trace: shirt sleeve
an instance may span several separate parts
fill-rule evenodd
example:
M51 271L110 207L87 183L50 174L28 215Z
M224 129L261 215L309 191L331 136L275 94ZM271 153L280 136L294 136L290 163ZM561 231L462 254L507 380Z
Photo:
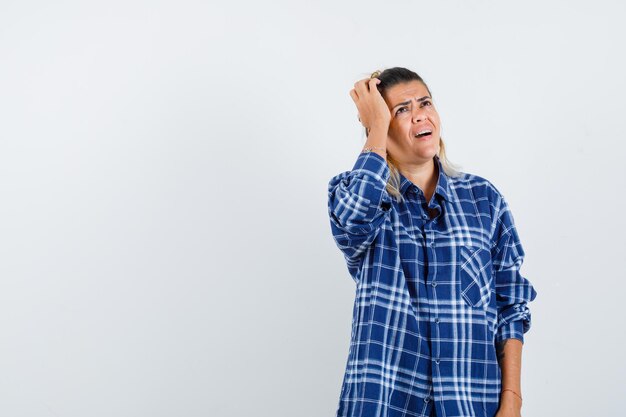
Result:
M344 172L333 177L328 183L328 209L332 234L338 247L343 253L352 277L356 282L361 257L374 240L384 221L385 217L391 207L391 198L386 189L386 184L390 174L389 168L385 159L380 155L374 152L361 152L358 157L351 171Z
M524 334L531 328L531 314L527 304L535 299L537 293L530 281L519 272L525 255L516 229L513 216L505 199L500 195L500 208L495 227L495 241L492 250L492 261L495 275L496 295L498 314L498 320L495 341L499 342L509 338L516 338L524 343Z

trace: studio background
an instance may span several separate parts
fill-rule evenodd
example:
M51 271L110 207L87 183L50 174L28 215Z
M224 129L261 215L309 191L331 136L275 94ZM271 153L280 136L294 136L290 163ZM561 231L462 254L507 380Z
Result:
M522 364L523 416L623 416L622 396L626 389L623 318L625 233L623 179L625 108L623 1L494 2L490 1L231 2L113 0L108 2L3 1L0 5L0 243L0 415L13 417L196 416L335 416L348 349L355 286L331 235L327 209L327 182L333 175L351 168L365 140L349 91L357 80L390 66L405 66L417 72L428 82L442 121L442 134L452 163L492 181L509 201L526 255L522 271L539 293L531 304L532 328L525 336Z

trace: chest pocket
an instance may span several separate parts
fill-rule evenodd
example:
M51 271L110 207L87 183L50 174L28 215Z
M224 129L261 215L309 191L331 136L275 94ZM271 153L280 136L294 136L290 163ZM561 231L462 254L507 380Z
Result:
M474 307L486 307L489 303L491 299L492 273L492 268L491 251L482 247L468 247L464 246L459 248L459 283L462 297L469 306Z

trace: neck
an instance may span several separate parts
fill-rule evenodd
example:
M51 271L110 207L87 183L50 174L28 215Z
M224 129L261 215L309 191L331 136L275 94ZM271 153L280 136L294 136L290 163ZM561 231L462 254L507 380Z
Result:
M428 202L436 187L438 179L438 167L433 157L427 161L423 163L413 163L409 164L405 163L398 163L398 170L410 181L422 190Z

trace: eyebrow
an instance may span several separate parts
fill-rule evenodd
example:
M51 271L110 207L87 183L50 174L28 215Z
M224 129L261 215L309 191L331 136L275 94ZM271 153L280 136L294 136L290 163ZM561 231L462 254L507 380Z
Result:
M393 110L397 107L402 105L406 105L410 103L410 100L407 100L407 101L400 103L396 104L392 109ZM419 102L423 101L427 99L430 99L430 96L425 96L418 99L417 98L417 102Z

